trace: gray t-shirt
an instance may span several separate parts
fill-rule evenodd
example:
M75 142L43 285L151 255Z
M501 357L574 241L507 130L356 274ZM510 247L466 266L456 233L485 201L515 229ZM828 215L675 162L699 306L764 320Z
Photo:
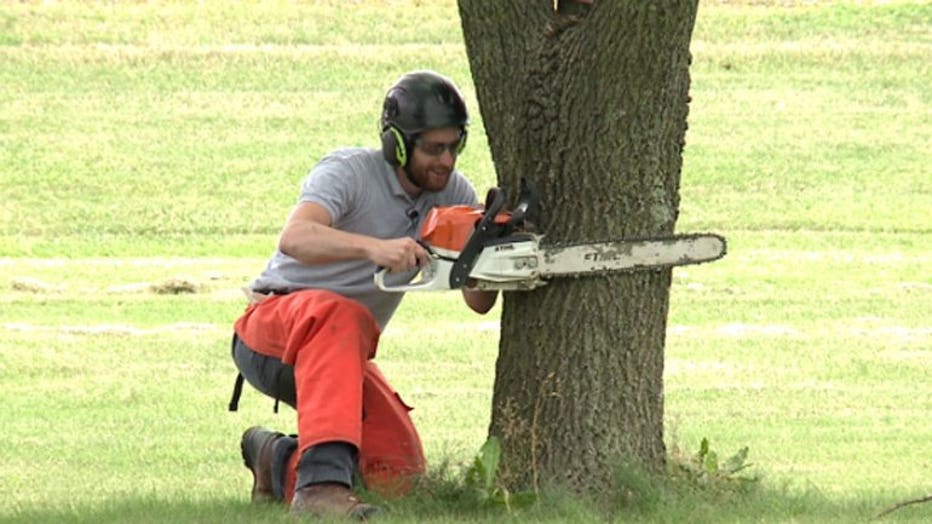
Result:
M348 148L335 151L323 158L311 171L304 181L298 203L312 202L323 206L332 216L332 228L384 239L407 236L418 239L421 222L433 206L477 205L478 201L474 187L461 173L455 170L444 190L434 193L424 192L416 198L410 197L402 188L393 169L384 159L380 150L359 148ZM403 293L381 291L374 285L373 276L378 268L368 260L354 260L309 266L276 250L263 273L250 285L255 291L286 293L306 288L326 289L355 300L368 307L381 329L385 327L403 297ZM410 281L417 273L413 271L406 274L391 274L385 281L391 285L398 285Z

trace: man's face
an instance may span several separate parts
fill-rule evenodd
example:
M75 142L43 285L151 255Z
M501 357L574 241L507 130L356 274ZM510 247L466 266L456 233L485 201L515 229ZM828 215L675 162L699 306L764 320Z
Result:
M430 130L423 133L416 139L408 165L407 174L415 184L425 191L436 192L445 188L449 180L457 159L457 150L464 137L462 130L457 127L449 127Z

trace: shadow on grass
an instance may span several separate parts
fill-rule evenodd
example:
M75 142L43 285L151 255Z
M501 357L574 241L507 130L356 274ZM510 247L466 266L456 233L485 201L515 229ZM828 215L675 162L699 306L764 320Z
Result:
M862 498L830 498L813 489L806 490L772 487L760 482L738 490L723 490L694 485L688 486L645 477L629 471L621 474L620 485L626 486L596 498L583 497L556 490L543 490L536 504L521 510L509 511L502 507L484 505L479 498L456 480L427 479L413 495L399 500L377 502L386 510L372 521L383 523L522 522L555 523L708 523L783 522L805 523L932 522L932 505L926 504L903 508L873 522L871 517L898 501L873 495ZM138 497L129 499L42 509L25 509L14 513L0 514L0 521L7 523L132 523L203 523L207 524L274 523L305 521L291 517L285 506L276 504L254 505L240 499L165 500L154 497Z
M207 524L268 523L280 523L290 519L285 507L274 505L253 505L241 500L218 499L210 500L167 500L154 497L137 497L119 500L111 500L94 504L74 504L69 507L60 507L44 509L29 509L8 515L0 515L0 521L7 523L70 523L75 524L108 523L143 524L152 523L203 523Z
M435 476L437 471L421 485L416 494L392 504L384 522L512 522L673 523L707 524L758 522L831 523L884 522L932 522L932 505L903 508L879 520L872 520L873 516L897 501L895 497L881 495L884 487L874 486L857 495L826 495L814 487L806 488L788 485L778 486L753 478L736 476L701 480L675 473L662 478L650 475L635 467L617 467L614 485L593 496L582 496L558 489L546 489L539 493L537 503L525 509L510 511L503 507L484 504L482 498L462 485L462 475Z

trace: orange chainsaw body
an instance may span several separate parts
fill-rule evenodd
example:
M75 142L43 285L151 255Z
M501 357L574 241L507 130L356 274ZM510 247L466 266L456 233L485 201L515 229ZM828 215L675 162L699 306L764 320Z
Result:
M421 240L431 247L457 253L461 251L485 213L484 209L465 205L437 207L431 209L421 226ZM495 218L495 223L500 224L507 223L511 215L507 213L499 213Z

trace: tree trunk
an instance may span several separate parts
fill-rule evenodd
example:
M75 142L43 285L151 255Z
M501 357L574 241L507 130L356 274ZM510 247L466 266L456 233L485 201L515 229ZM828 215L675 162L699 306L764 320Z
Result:
M458 0L471 69L499 181L514 194L523 176L539 191L540 207L536 222L547 244L672 234L678 211L678 194L688 107L690 41L697 8L697 0L596 0L591 7L570 1L518 1ZM623 461L634 461L651 470L661 471L665 462L662 374L671 271L667 270L555 280L540 290L505 294L489 434L503 439L502 478L513 489L537 488L541 482L557 482L584 491L600 490L611 480L614 466Z

